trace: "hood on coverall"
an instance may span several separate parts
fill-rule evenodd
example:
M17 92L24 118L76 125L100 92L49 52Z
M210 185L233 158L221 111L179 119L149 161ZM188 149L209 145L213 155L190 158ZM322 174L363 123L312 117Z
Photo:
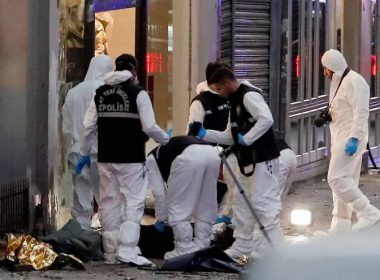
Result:
M136 76L135 78L131 72L127 70L122 70L124 71L117 71L111 72L106 75L105 74L104 80L105 84L110 85L115 85L126 81L132 78L134 78L134 84L138 84L138 81Z
M213 93L218 94L218 93L210 89L208 85L207 81L204 81L200 83L196 86L196 93L199 94L202 92L207 91L209 91ZM241 83L248 86L253 88L262 94L263 90L253 85L248 81L246 80L242 80Z
M85 77L84 81L94 83L94 85L99 84L95 87L97 88L104 84L104 78L106 74L112 71L113 64L112 60L109 56L105 55L99 55L91 59L89 67Z
M336 92L343 73L347 67L347 63L343 55L338 51L334 49L329 49L322 57L322 65L334 72L331 82L330 89L330 102L331 106L330 111L333 120L330 124L332 151L335 147L341 151L345 146L349 138L353 137L362 140L361 145L365 147L366 142L368 138L369 93L369 86L363 77L355 71L351 70L344 79L337 93Z
M104 55L99 55L92 58L86 75L84 81L79 84L70 90L67 95L63 109L63 132L65 139L65 144L67 149L69 161L75 164L80 153L80 138L82 134L84 117L87 110L94 97L97 88L104 84L104 76L112 70L113 64L111 57ZM97 154L97 145L93 145L92 154Z
M208 86L207 81L204 81L202 82L197 85L195 90L198 96L201 92L209 91L217 94L217 93L211 90Z
M344 57L339 51L334 49L329 49L331 50L326 51L322 57L322 65L340 76L342 76L343 73L348 66L347 65L346 59Z

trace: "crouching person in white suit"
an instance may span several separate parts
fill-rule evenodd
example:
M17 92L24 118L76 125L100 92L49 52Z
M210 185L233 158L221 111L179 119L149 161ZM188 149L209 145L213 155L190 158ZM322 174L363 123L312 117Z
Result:
M147 158L148 176L149 180L156 202L156 216L158 224L162 223L167 219L169 224L173 230L175 241L175 250L166 253L164 257L167 260L182 255L190 253L209 246L212 233L212 227L217 211L217 181L219 173L220 161L217 150L206 142L194 136L179 136L171 138L167 144L159 146L152 151ZM191 218L195 220L194 231L191 225Z

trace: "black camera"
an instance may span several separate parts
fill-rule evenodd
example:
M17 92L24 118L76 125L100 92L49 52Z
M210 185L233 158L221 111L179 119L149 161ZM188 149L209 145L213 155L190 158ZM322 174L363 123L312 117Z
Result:
M327 123L331 122L332 120L331 116L328 109L324 110L321 110L321 112L317 119L315 119L314 123L317 128L321 127Z

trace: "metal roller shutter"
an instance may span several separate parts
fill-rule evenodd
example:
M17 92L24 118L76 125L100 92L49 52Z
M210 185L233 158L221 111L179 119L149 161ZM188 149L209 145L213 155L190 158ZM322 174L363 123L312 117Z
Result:
M220 60L227 64L232 65L233 40L231 39L233 38L232 33L233 33L232 28L232 21L233 23L232 14L232 0L222 0L221 8L220 31L220 40L221 38L220 47Z
M268 95L269 83L270 29L270 16L271 0L222 0L221 28L221 54L220 59L230 63L233 67L238 78L248 80L253 84L263 89L265 97Z

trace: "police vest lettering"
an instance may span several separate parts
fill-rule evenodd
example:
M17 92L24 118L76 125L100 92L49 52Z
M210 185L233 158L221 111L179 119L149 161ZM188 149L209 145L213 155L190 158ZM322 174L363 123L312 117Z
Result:
M143 133L136 102L138 95L143 89L127 81L117 85L104 85L97 89L95 99L98 115L98 158L99 162L119 163L141 163L145 161L145 143L149 138Z
M128 104L126 106L122 104L116 104L110 105L112 104L105 105L107 104L101 104L99 107L99 112L101 113L105 111L110 112L128 111L129 111L129 101Z

